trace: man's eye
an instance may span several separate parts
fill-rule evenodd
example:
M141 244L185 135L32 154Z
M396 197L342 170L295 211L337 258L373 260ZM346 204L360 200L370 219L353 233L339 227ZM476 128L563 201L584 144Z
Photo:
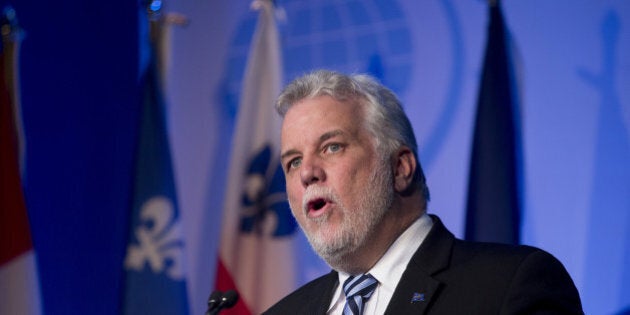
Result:
M327 146L327 151L333 153L340 151L342 149L342 145L341 145L337 143L334 143Z
M288 169L293 169L298 168L301 164L301 158L296 158L292 160L288 163Z

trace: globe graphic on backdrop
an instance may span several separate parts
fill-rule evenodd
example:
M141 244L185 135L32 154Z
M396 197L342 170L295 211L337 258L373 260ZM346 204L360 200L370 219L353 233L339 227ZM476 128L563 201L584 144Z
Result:
M374 75L397 94L404 92L412 72L412 49L410 33L403 11L396 1L388 0L368 0L364 1L330 0L313 1L303 0L280 0L275 3L284 13L285 18L277 23L281 38L284 73L284 78L287 82L300 75L318 68L323 68L347 72L366 72ZM259 13L251 10L245 14L230 45L222 87L222 100L232 113L236 112L242 77L245 71L247 56Z

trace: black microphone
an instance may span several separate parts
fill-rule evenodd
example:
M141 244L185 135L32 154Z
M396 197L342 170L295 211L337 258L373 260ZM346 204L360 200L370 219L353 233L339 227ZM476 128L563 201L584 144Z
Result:
M231 308L233 306L237 303L239 297L237 292L233 290L229 290L223 293L223 292L217 290L212 292L208 300L208 309L205 315L217 315L223 309Z
M229 290L224 293L220 303L219 306L219 310L221 309L225 309L233 307L237 302L239 297L239 296L237 292L233 290Z
M215 310L218 306L220 303L223 296L222 292L217 290L216 290L211 293L211 294L208 299L207 305L208 309L207 310L206 315L211 315L212 313L211 312Z

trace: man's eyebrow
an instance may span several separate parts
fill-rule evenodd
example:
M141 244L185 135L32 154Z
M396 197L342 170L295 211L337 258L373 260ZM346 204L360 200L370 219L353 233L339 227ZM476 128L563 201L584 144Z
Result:
M299 154L299 151L294 149L291 149L281 154L280 159L282 161L289 156L295 155Z
M336 129L325 133L320 136L320 142L323 142L327 140L343 134L345 133L340 129Z
M339 129L338 129L326 132L319 137L319 141L320 143L340 135L344 134L343 130ZM295 149L290 149L282 153L280 157L281 161L290 156L300 154L300 151L299 151Z

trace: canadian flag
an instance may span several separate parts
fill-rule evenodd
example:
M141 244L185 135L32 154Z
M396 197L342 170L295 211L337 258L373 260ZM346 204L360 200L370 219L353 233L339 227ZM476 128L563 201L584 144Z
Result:
M0 67L0 244L0 314L20 314L28 315L41 313L40 297L35 255L30 234L26 205L21 182L21 161L23 144L21 140L19 106L17 79L17 55L19 40L18 35L11 31L4 35ZM16 30L17 26L10 24L2 25L2 29ZM3 21L10 21L14 14L4 17ZM4 15L12 13L5 10Z
M224 311L225 314L260 314L295 288L296 279L295 260L293 256L296 241L297 225L291 214L286 197L284 175L279 162L280 148L279 144L281 120L274 110L274 102L280 91L282 69L278 35L274 17L274 6L271 0L261 0L252 2L252 7L260 11L247 62L228 174L228 184L225 199L216 288L221 291L236 290L241 297L238 303L231 309Z

